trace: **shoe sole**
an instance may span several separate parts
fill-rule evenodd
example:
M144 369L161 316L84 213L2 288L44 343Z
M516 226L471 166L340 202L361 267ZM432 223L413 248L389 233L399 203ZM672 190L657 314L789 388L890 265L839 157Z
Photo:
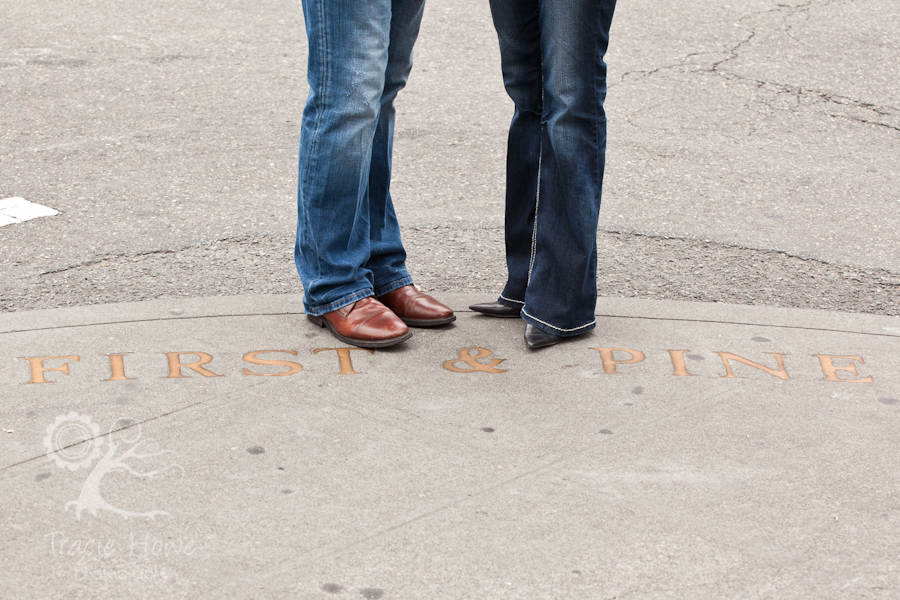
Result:
M480 311L472 309L476 313L487 316L497 318L521 318L521 311L514 314L498 314L487 312Z
M456 314L448 317L437 319L422 320L414 319L401 319L408 327L418 327L422 328L442 326L454 322L456 319Z
M372 349L377 349L390 347L401 343L412 337L412 332L408 332L400 336L383 340L367 340L348 337L337 332L328 320L321 316L307 315L307 319L311 322L323 328L327 328L333 336L342 342L363 348Z

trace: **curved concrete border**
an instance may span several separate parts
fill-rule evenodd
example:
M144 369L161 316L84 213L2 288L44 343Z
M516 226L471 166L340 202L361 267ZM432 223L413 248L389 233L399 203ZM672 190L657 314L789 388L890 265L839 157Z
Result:
M687 589L701 598L785 596L821 598L849 585L900 591L894 549L900 542L896 448L900 441L900 329L898 319L799 310L612 300L599 302L597 331L536 353L523 347L521 321L483 318L464 309L479 298L458 295L445 298L461 315L454 327L420 331L400 348L372 352L348 348L306 322L298 296L173 300L0 315L0 476L8 541L0 552L10 568L1 585L24 599L65 595L124 597L225 596L332 598L337 594L403 598L658 597L659 590Z

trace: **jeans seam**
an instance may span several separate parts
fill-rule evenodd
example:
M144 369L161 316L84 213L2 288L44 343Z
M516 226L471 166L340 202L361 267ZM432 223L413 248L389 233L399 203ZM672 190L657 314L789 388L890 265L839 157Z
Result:
M326 21L326 10L324 1L318 3L319 13L318 18L323 33L319 36L319 48L322 64L320 70L322 74L321 95L327 101L330 81L329 77L330 73L329 64L327 33L328 29ZM305 167L306 171L303 178L303 189L308 191L311 174L313 170L311 163L316 155L316 150L319 143L321 124L325 111L321 109L321 100L316 110L315 127L313 131ZM314 253L316 257L316 268L317 276L321 277L322 272L321 263L321 254L318 247L318 239L313 235L314 245ZM309 218L304 202L305 224L309 226Z
M554 326L531 315L526 312L524 307L521 312L524 315L533 320L546 326L561 332L572 332L589 327L596 324L596 318L590 322L584 325L575 328L569 329L562 328Z
M536 256L536 244L538 221L538 211L540 202L541 184L542 151L543 143L543 125L541 125L541 138L539 146L539 159L537 175L537 179L535 201L535 213L533 230L531 254L526 287L530 284L533 269Z
M597 66L597 61L602 59L602 57L595 57L592 62L592 86L593 98L592 107L594 117L591 124L595 141L596 158L593 162L592 168L595 182L600 182L601 188L599 192L602 200L602 181L600 177L600 143L598 121L599 118L598 109L601 108L598 104L599 99L597 77L598 73ZM598 36L602 28L602 24L597 22ZM598 13L598 21L602 18L602 8Z

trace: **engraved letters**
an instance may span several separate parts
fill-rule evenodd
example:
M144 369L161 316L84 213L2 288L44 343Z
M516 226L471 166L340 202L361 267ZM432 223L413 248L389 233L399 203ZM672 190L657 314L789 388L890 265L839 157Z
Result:
M115 354L111 355L107 355L110 362L111 377L103 381L119 381L132 380L132 378L127 377L125 374L124 355L120 354Z
M61 372L66 375L69 375L69 366L68 362L64 362L61 366L55 367L46 367L43 361L50 360L69 360L77 362L81 360L79 356L56 356L54 357L43 357L27 358L31 367L31 384L40 383L54 383L51 381L47 381L43 374L48 371L56 371Z
M774 353L765 353L775 357L779 370L773 369L728 352L716 352L721 358L726 370L726 374L723 378L737 378L732 369L730 362L732 360L763 371L776 377L786 380L790 379L784 365L783 358L784 354Z
M700 361L705 358L685 349L654 350L652 354L633 348L598 348L588 348L599 352L604 375L623 375L630 371L624 366L647 362L632 374L693 378L718 376L725 379L737 379L749 376L755 370L786 381L793 379L787 368L787 354L774 352L763 353L774 358L758 362L732 352L716 351L726 372L721 376L709 371L713 365L699 362L690 365L695 372L689 371L686 357ZM134 381L147 377L147 371L141 371L140 354L117 353L85 358L77 355L22 357L29 365L30 380L22 383L33 384L62 382L64 376L70 376L71 363L81 363L78 372L83 378L87 370L104 382ZM428 368L442 368L453 373L466 374L478 373L497 374L543 368L543 357L551 354L530 354L510 362L501 358L494 358L491 350L481 347L467 347L457 351L458 356L449 360L428 358ZM815 374L819 381L843 383L872 384L876 376L859 372L859 368L867 364L862 354L813 354L804 359L791 358L791 370L802 369L807 381ZM234 364L228 361L244 361L240 374L245 377L288 377L305 371L302 363L277 356L281 354L296 357L301 353L296 350L253 350L219 359L217 364ZM212 354L199 351L184 352L163 352L165 360L154 360L158 368L168 368L164 379L205 378L224 377L222 370L230 368L221 366L213 371L208 366L214 359ZM339 359L339 375L361 375L352 362L353 351L363 351L375 356L375 350L354 347L331 347L311 350L313 355L334 351ZM514 366L510 369L498 368L503 363ZM585 349L576 350L569 345L571 352L583 353ZM108 371L102 366L108 361Z
M639 350L618 348L592 348L600 353L605 374L610 375L622 375L617 370L617 365L632 364L638 363L645 360L645 354ZM614 357L614 352L623 352L629 354L630 358L626 360L617 361Z
M205 377L218 377L220 376L206 369L202 366L212 361L212 356L203 352L174 352L170 353L166 353L168 358L169 372L168 378L185 378L186 376L182 374L182 369L190 369ZM200 358L195 363L182 364L180 358L183 355L194 355Z
M694 376L687 371L684 355L686 352L690 352L690 350L668 350L674 371L673 376Z
M243 360L248 363L257 365L278 366L288 367L288 370L276 373L259 373L243 368L243 374L249 376L261 376L265 377L286 376L290 376L303 370L303 366L298 363L290 361L265 359L260 358L256 355L271 353L281 353L290 354L296 356L299 352L287 350L263 350L249 353L243 356Z
M506 359L492 359L487 363L482 363L477 359L485 359L492 356L492 352L486 349L477 347L472 347L459 350L459 357L444 362L443 367L449 371L457 373L465 373L482 372L494 374L504 373L507 371L495 368ZM455 366L457 362L462 362L469 366L462 368ZM470 354L474 350L476 354Z
M818 355L814 355L819 359L824 375L824 380L851 383L872 383L874 380L872 376L861 379L843 379L838 376L837 371L846 371L858 377L856 366L852 361L848 366L841 367L834 365L833 359L840 359L859 362L861 364L865 364L863 358L859 356Z
M371 354L375 354L374 350L355 347L346 347L344 348L322 348L314 350L313 353L317 355L321 352L328 351L336 351L338 355L340 370L339 375L348 375L361 374L354 370L350 353L353 350L367 351Z

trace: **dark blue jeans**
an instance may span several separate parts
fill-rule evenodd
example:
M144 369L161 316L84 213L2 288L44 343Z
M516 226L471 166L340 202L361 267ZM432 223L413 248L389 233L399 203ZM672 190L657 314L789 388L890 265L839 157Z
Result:
M508 281L499 300L503 305L521 307L524 321L558 336L574 336L595 328L597 242L596 238L606 149L606 119L603 107L606 94L606 67L604 60L616 0L489 0L500 46L504 84L516 107L508 140L506 216L505 226Z
M302 0L309 46L308 75L310 90L302 121L298 189L298 223L294 260L304 286L306 312L318 316L372 295L380 296L412 282L405 266L406 256L390 194L391 161L395 113L394 100L407 81L412 65L412 52L422 19L424 0Z

